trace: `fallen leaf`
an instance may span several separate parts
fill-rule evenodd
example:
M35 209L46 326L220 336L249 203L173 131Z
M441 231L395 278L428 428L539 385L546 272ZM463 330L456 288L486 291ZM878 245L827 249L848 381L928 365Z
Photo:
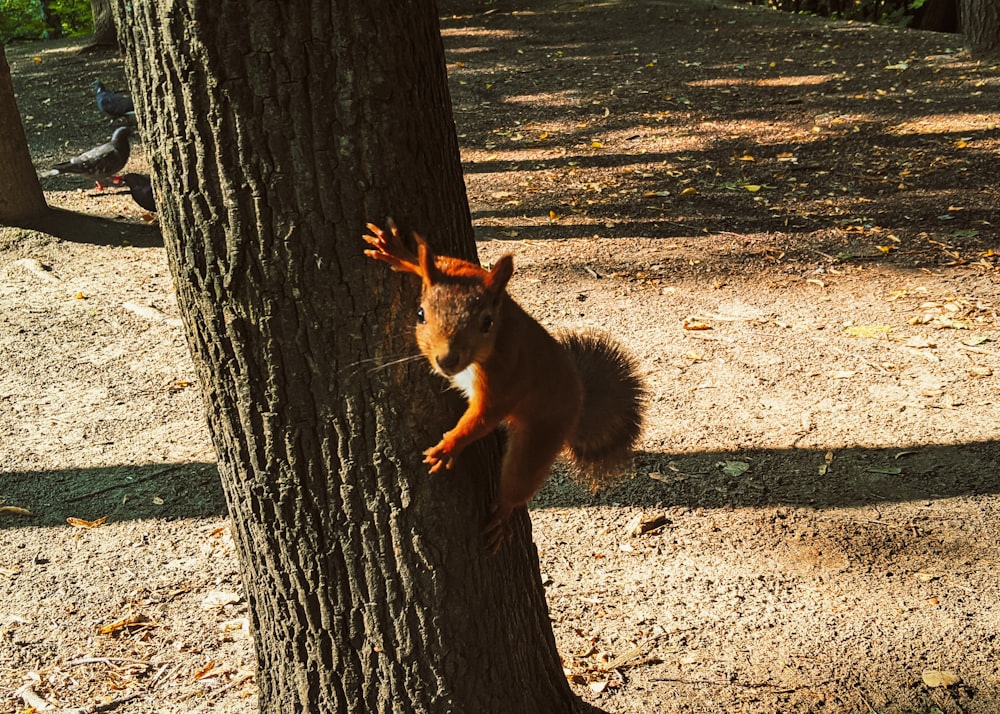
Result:
M905 346L913 348L932 348L936 347L936 344L923 335L914 335L905 342Z
M226 606L224 605L235 604L241 600L240 595L233 593L218 591L213 591L208 593L201 603L202 609L209 610Z
M15 506L0 506L0 514L10 514L31 517L34 515L27 509Z
M194 679L199 680L204 678L210 674L215 669L216 665L216 660L211 660L194 674Z
M925 685L932 688L946 688L959 683L962 681L960 676L953 672L945 670L926 670L922 672L922 679Z
M870 467L865 469L866 472L889 475L897 475L902 473L902 469L897 467Z
M104 516L93 521L88 521L83 519L72 517L68 517L66 520L69 525L78 528L85 528L89 529L98 527L102 525L106 522L108 517Z
M713 328L707 323L699 321L684 320L682 325L683 329L688 330L709 330Z
M724 462L720 462L716 465L720 467L724 474L731 477L738 477L747 471L751 467L748 463L740 461L726 461Z
M687 187L681 191L680 196L685 197L693 196L699 193L697 189L693 187Z
M104 635L111 634L122 629L136 627L148 627L155 626L150 618L143 614L139 614L124 618L113 623L103 626L99 628L99 633Z

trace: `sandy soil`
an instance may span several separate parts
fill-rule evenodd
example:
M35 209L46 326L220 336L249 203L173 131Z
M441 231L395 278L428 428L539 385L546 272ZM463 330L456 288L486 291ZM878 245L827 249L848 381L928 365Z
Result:
M592 497L557 472L535 501L532 517L559 648L576 692L606 712L1000 712L1000 589L996 575L1000 534L1000 408L997 258L1000 67L978 64L956 51L961 39L680 0L582 3L444 3L442 22L470 200L484 262L511 251L518 267L510 290L547 327L601 327L619 336L641 360L651 389L649 421L634 470L616 487ZM254 658L223 501L157 226L121 191L94 192L84 178L44 178L48 202L67 211L42 231L0 230L0 711L244 712L255 711ZM112 129L95 109L88 84L99 76L111 89L126 87L118 59L67 42L16 45L6 50L38 170L108 139ZM147 169L140 143L127 169Z

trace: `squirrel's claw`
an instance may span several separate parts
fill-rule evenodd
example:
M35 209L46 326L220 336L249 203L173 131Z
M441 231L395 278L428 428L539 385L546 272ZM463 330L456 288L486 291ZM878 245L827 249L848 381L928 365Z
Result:
M450 470L453 462L453 458L448 451L439 444L424 451L424 463L430 465L429 473L435 474L443 469Z
M509 517L503 517L498 512L498 507L494 507L494 515L483 530L483 535L485 542L485 548L493 554L497 554L503 545L511 541L513 536L513 531L509 521Z

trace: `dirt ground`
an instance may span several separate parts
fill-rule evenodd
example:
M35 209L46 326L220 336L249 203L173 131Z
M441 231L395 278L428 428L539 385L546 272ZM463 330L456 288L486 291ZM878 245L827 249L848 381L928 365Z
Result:
M472 212L484 262L511 251L518 267L510 290L547 327L603 327L626 343L642 363L651 390L649 420L634 470L616 487L592 497L557 472L536 500L531 513L558 644L575 691L606 712L864 713L1000 712L1000 473L1000 331L998 325L1000 70L962 55L958 37L828 21L694 0L447 2L441 18ZM0 712L251 713L256 706L252 644L222 497L157 226L121 191L94 192L86 179L43 178L49 205L69 210L40 232L0 227ZM79 53L81 42L8 46L19 103L38 171L107 139L112 129L98 114L88 85L95 78L124 90L120 61L111 53ZM127 169L148 167L139 143Z

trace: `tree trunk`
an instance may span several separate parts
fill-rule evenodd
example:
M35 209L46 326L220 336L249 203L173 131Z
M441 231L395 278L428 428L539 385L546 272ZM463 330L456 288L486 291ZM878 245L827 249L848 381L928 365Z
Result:
M421 230L437 251L470 258L475 252L450 104L436 10L431 0L186 0L135 0L114 4L142 133L149 147L164 237L219 459L254 626L262 712L573 712L576 706L557 656L526 515L515 518L515 541L494 557L484 552L480 533L497 479L498 449L494 439L469 449L455 473L429 477L420 454L456 421L462 407L420 361L392 362L416 352L412 337L420 282L390 273L362 255L364 223L393 215L402 228Z
M1000 4L995 0L961 0L960 10L962 31L965 36L966 46L974 56L983 57L989 56L994 57L1000 56Z
M117 46L116 28L110 0L91 0L91 4L94 26L94 34L90 47Z
M0 128L0 181L0 224L17 225L28 223L44 214L48 208L28 149L26 137L16 103L8 64L6 59L4 47L0 43Z
M921 9L919 21L916 25L920 30L951 33L959 32L958 0L928 0Z

